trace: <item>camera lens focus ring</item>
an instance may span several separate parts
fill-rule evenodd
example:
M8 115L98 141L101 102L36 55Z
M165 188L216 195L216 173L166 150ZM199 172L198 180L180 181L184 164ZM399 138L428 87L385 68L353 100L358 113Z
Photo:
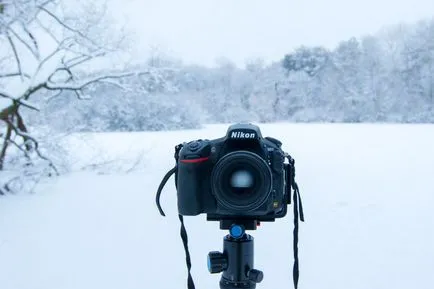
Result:
M212 191L219 204L227 210L237 214L241 214L253 211L261 206L268 198L271 192L272 186L272 173L268 165L263 158L256 154L248 151L234 151L223 156L217 163L212 173L211 180Z

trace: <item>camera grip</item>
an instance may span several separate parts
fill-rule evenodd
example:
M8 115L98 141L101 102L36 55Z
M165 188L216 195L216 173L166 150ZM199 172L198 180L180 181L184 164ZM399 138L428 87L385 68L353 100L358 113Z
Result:
M203 211L202 199L201 195L202 191L202 184L204 176L203 175L206 170L207 164L201 163L191 163L189 162L185 163L181 160L178 164L179 170L178 168L177 186L178 208L179 214L186 216L195 216L201 214Z

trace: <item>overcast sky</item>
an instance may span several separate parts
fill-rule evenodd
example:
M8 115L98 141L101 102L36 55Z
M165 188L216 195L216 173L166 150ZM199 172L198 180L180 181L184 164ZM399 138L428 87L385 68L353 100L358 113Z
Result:
M226 56L242 67L246 59L253 57L263 57L267 62L281 59L283 55L299 45L324 45L331 48L340 40L369 33L374 33L384 26L400 22L414 22L420 19L434 16L434 0L263 0L123 0L121 6L116 8L117 13L129 21L128 27L136 33L138 51L144 55L151 46L156 45L189 63L196 63L213 66L217 57Z

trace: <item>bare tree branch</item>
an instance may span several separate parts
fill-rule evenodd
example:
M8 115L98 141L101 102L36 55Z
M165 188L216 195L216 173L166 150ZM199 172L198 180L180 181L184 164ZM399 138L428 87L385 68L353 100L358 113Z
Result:
M75 90L74 92L79 100L87 100L92 99L88 96L85 96L82 92L81 90Z
M23 29L27 34L31 40L31 41L34 46L34 50L36 58L37 59L39 60L40 59L40 55L39 48L37 41L33 35L28 29L25 24L21 22L21 25Z
M32 18L30 18L28 22L32 22L34 18L38 16L41 11L40 9L36 9L38 7L35 7L37 0L32 0L28 1L25 3L20 3L21 5L20 7L18 1L14 0L10 0L10 1L4 3L4 4L11 5L11 4L15 6L15 10L20 12L12 18L11 18L9 22L5 22L5 26L7 27L11 25L17 21L23 18L23 15L27 15L30 13L28 9L35 9L34 14ZM39 4L39 6L44 7L45 7L49 4L56 2L58 0L47 0ZM25 8L21 8L21 6L25 6Z
M66 61L64 56L62 59L62 66L59 67L49 76L48 81L52 83L56 82L52 78L56 77L58 72L65 71L70 76L63 82L68 82L72 80L74 80L72 71L70 70L73 68L98 57L100 57L106 55L106 51L102 51L95 54L82 54L78 56L72 58ZM64 49L67 50L69 49Z
M57 38L48 27L46 27L37 17L35 20L38 25L58 44L60 44L60 40L57 39Z
M15 102L28 108L36 111L40 111L38 110L40 109L26 101L25 99L15 98L12 96L4 92L0 91L0 95L1 97L10 99L13 102Z
M60 95L65 91L61 89L59 90L54 94L50 96L45 98L46 101L49 102L54 99L60 96Z
M57 54L62 51L63 47L67 42L72 41L72 37L68 37L68 38L63 39L59 44L55 50L54 50L48 55L40 62L35 70L33 77L33 80L37 79L36 78L36 77L41 70L45 63L46 63L50 60ZM53 72L52 74L54 74Z
M38 52L34 51L34 49L13 29L12 28L10 24L8 27L7 25L7 30L13 34L13 36L19 40L32 54L35 58L35 59L39 59ZM1 17L0 19L1 21Z
M19 103L19 104L32 110L37 111L39 112L40 110L37 106L31 103L24 99L19 99L15 101Z
M70 69L86 62L96 58L99 57L104 56L108 53L105 51L100 51L94 54L82 54L82 55L69 59L66 63L65 61L65 66L66 66Z
M101 80L98 82L105 83L106 83L117 87L124 91L129 92L127 91L132 91L130 90L132 89L128 88L120 83L116 81L114 81L111 79L104 79L106 80Z
M69 68L66 64L65 66L65 62L63 58L62 61L62 63L64 67L63 68L64 71L66 71L69 77L68 78L65 82L69 82L70 80L74 80L74 77L70 67Z
M91 39L85 35L80 31L68 25L63 21L61 20L54 14L50 11L44 7L40 6L38 6L40 9L49 15L57 22L62 26L68 30L78 35L82 38L90 42L94 46L102 48L101 46Z
M17 100L28 100L28 99L31 95L35 93L41 89L44 88L45 84L46 83L44 83L37 84L39 85L29 87L28 90Z
M68 90L79 90L93 83L99 82L103 80L110 79L117 79L129 77L134 76L146 75L149 74L149 71L141 71L137 72L127 72L123 73L111 74L99 76L81 81L80 83L70 84L60 83L58 84L49 82L48 81L44 87L50 90L57 90L61 89Z
M14 140L10 138L7 141L12 144L19 150L20 150L27 159L30 159L30 156L27 150L25 149L19 144ZM25 146L25 143L24 144Z
M0 187L0 194L3 194L4 196L4 192L10 192L14 193L13 192L10 187L12 182L19 180L19 177L17 176L15 177L14 177L7 182L1 189Z
M4 98L9 98L7 99L15 100L15 98L7 93L7 92L0 91L0 96Z
M13 73L10 73L0 74L0 78L7 78L19 76L22 76L26 78L30 78L31 77L27 74L22 72L20 73L21 72L17 72Z
M17 65L18 72L20 76L22 81L24 80L23 72L21 64L20 57L19 57L17 52L16 47L9 33L10 32L6 32L6 35L10 45L14 54Z
M39 145L38 141L29 134L21 131L9 120L6 120L6 121L15 133L16 134L21 137L25 140L29 140L33 143L34 147L34 150L40 159L47 161L49 165L57 175L60 175L57 168L52 161L47 157L42 154L39 149Z
M13 124L11 120L7 119L9 120L5 120L6 123L11 126L13 131L19 136L23 138L25 141L29 140L33 142L34 144L34 148L36 151L39 147L39 143L35 140L37 139L34 138L29 134L25 132L23 132Z

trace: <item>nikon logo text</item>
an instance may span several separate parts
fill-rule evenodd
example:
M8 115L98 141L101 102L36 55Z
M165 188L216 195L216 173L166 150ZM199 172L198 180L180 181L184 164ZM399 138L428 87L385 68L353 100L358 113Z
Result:
M238 131L238 132L235 131L231 133L231 138L244 139L252 139L256 138L256 134L254 133L250 133L242 132Z

